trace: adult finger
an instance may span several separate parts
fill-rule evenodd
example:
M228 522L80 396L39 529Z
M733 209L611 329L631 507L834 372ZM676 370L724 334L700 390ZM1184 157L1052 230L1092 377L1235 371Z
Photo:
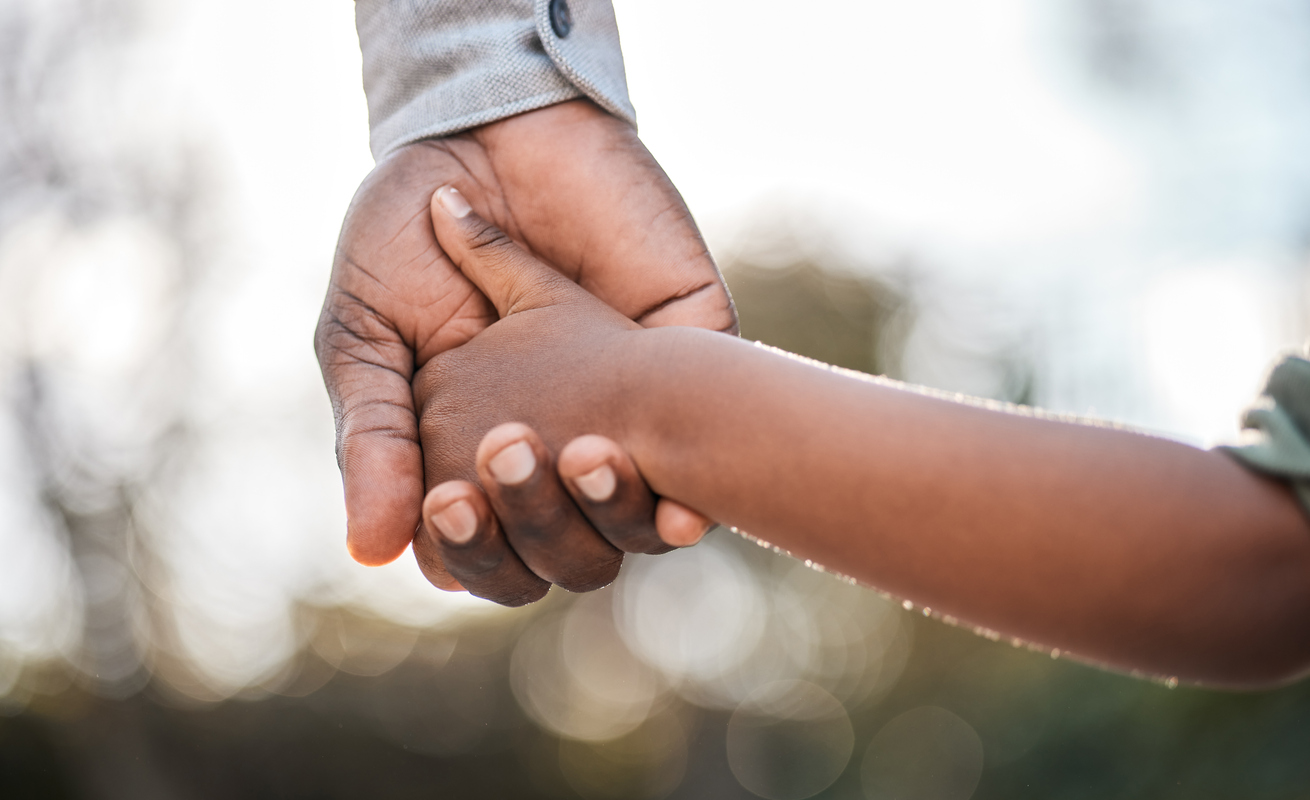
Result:
M583 516L559 480L550 452L531 428L520 423L505 423L490 430L479 445L476 461L479 477L510 544L525 564L537 575L570 591L589 591L608 584L617 576L623 557L622 553L596 532Z
M696 544L713 524L708 518L672 500L657 497L649 488L626 452L613 440L597 435L586 435L572 440L561 450L558 460L558 472L578 505L594 527L613 544L626 552L655 554Z
M530 571L507 542L483 492L468 481L448 481L435 487L427 494L423 504L423 526L414 542L414 552L420 568L430 581L442 588L450 588L438 582L447 574L454 576L471 594L508 606L516 607L540 600L548 592L550 584Z
M412 351L376 311L340 292L330 290L315 334L315 348L336 418L337 456L343 479L348 524L347 547L358 562L371 566L388 563L404 552L418 525L418 513L423 493L423 468L410 381L413 365Z
M435 242L430 221L431 173L457 173L447 161L433 159L431 148L409 148L384 159L362 183L347 212L333 261L331 278L315 335L315 348L336 419L337 453L346 501L348 550L359 561L370 566L390 562L407 549L418 528L425 484L411 380L417 365L437 353L462 344L495 319L494 308L450 265Z

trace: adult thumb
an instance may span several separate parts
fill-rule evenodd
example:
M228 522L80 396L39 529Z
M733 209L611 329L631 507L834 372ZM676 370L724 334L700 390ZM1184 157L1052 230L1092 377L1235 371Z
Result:
M500 229L476 214L461 193L454 186L442 186L433 194L432 217L438 243L457 268L491 301L501 319L523 311L559 304L584 291L547 265L526 252Z

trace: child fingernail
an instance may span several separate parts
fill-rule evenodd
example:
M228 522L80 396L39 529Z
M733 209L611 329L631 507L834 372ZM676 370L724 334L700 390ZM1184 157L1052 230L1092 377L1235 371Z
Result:
M603 465L573 480L578 488L586 497L594 502L603 502L611 499L616 487L616 475L609 465Z
M504 448L491 459L488 465L489 469L496 481L504 485L512 486L523 482L531 476L536 466L536 459L531 447L525 441L519 441Z
M437 190L437 199L442 208L451 216L457 219L461 219L468 215L472 209L470 205L458 190L452 186L443 186Z
M463 544L472 539L477 529L477 516L469 503L463 500L458 500L432 516L431 521L443 537L457 544Z

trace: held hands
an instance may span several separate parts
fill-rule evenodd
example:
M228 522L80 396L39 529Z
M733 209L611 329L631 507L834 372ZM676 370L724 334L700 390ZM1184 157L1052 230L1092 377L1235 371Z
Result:
M581 592L613 581L625 552L659 552L696 542L708 526L704 518L668 500L657 501L618 442L626 439L633 414L632 367L659 349L638 325L524 251L500 230L478 216L456 189L444 186L433 197L432 217L438 240L449 258L493 304L501 319L464 345L431 358L414 383L428 476L459 474L476 458L476 473L487 495L469 480L446 481L433 486L423 505L424 528L413 544L421 566L431 578L436 564L477 594L511 606L538 600L553 583ZM598 431L612 438L592 434L568 441L580 431Z
M344 222L315 344L336 419L338 459L343 475L348 521L348 548L362 564L383 564L403 553L418 529L426 473L411 385L415 372L441 354L470 340L496 319L495 309L453 265L434 238L429 204L436 187L457 182L472 205L517 242L614 309L614 316L643 326L686 325L735 332L736 318L722 281L679 195L630 127L585 101L573 101L503 120L455 137L406 146L381 161L360 187ZM472 447L463 461L447 457L452 442L466 439L470 421L461 414L430 418L424 429L426 442L439 456L426 462L427 485L471 475ZM459 588L436 551L418 552L430 581L443 588ZM486 586L469 588L487 596L500 591ZM472 376L451 377L462 383Z

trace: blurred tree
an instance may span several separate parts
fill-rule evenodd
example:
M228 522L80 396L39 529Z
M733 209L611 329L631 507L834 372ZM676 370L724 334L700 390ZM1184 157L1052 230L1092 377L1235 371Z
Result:
M7 284L27 290L4 297L10 319L5 340L9 409L22 435L20 460L30 467L29 481L56 537L66 544L80 584L72 596L82 601L82 630L72 660L82 678L98 692L126 697L146 685L154 659L176 662L172 620L159 594L167 594L169 576L141 507L150 487L164 476L186 444L184 401L189 390L189 300L205 265L207 219L199 212L207 183L184 141L161 148L144 141L121 141L107 127L92 134L75 123L88 108L104 114L114 52L131 44L140 11L136 3L77 0L48 5L22 0L0 8L0 206L0 241L24 236L43 243L3 263ZM148 331L135 350L122 353L97 349L97 344L123 334L96 328L103 324ZM65 325L60 323L90 286L102 292ZM140 261L154 261L158 271L140 284ZM126 256L112 247L125 239Z
M907 321L907 296L889 281L875 277L873 272L835 271L803 256L783 266L761 266L749 260L732 261L724 266L724 272L739 311L742 336L831 364L872 374L895 373L895 345L885 341L901 333Z

